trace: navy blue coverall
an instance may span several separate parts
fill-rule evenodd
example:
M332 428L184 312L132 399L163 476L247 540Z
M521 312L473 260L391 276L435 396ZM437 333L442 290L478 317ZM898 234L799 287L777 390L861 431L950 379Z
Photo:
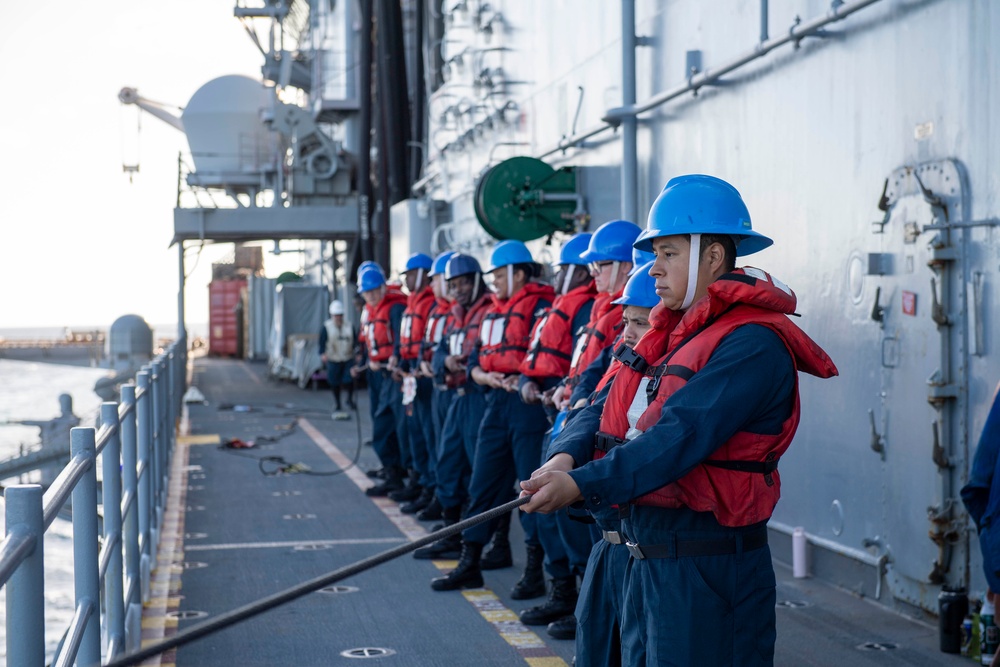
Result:
M378 396L373 418L372 446L385 468L398 467L407 468L411 465L409 448L406 432L404 407L401 402L401 382L394 381L383 362L381 370L370 372L371 396ZM393 341L393 356L399 359L399 333L405 304L395 304L390 309L389 318Z
M974 521L977 527L986 580L992 592L1000 592L1000 525L995 525L1000 514L1000 466L1000 386L999 386L978 443L968 483L961 489L961 496L970 516Z
M614 448L602 459L592 462L594 434L598 431L607 388L568 425L549 451L569 453L577 468L570 472L588 509L597 514L614 505L625 506L629 501L679 479L739 431L776 435L793 410L796 385L794 364L782 341L768 328L750 323L733 331L721 341L703 368L665 402L658 422L633 440ZM775 580L769 547L730 554L692 557L629 559L624 586L622 626L622 663L630 665L706 664L772 665L775 637ZM742 545L742 534L765 523L743 528L722 527L711 513L631 504L621 524L626 536L641 545L664 545L692 539L731 539ZM593 616L584 608L578 617L581 632L586 633ZM579 665L593 664L587 656L577 655Z

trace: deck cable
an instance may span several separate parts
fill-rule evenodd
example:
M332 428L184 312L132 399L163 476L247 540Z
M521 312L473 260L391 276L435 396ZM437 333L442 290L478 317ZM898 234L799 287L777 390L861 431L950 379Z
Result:
M508 513L529 501L531 497L525 496L456 523L428 535L377 554L235 609L179 632L174 636L130 654L125 655L106 663L104 667L125 667L138 664L153 656L186 644L247 619L251 618L310 593L399 557L434 542L457 534L466 529Z

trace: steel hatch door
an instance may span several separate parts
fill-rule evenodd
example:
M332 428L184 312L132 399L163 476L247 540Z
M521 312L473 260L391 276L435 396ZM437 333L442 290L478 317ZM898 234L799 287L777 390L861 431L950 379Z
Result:
M960 416L966 390L963 310L964 286L959 255L959 232L948 228L948 222L961 220L966 197L963 174L957 162L946 160L899 168L889 176L882 202L887 215L874 229L880 251L869 256L869 273L880 288L871 316L882 328L880 369L881 399L871 413L873 448L881 444L882 483L883 546L890 552L885 578L893 597L935 612L940 583L966 583L967 541L955 520L965 514L957 494L964 475L953 462L965 466L964 457L952 453L964 451L964 420Z

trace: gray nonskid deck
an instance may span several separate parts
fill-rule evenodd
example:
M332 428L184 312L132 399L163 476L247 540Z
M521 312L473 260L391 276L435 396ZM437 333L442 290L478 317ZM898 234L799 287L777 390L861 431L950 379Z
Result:
M217 434L222 441L235 438L255 444L249 449L225 450L214 444L190 445L183 544L186 566L181 577L179 610L215 616L398 545L429 527L399 515L394 503L370 499L361 492L359 471L337 475L271 474L280 463L255 460L272 455L321 473L340 469L331 456L342 462L357 457L360 471L378 467L372 448L359 445L357 421L332 421L330 392L267 380L264 364L203 358L195 360L194 384L206 395L206 405L188 405L191 435ZM485 573L487 591L436 593L428 587L440 564L404 556L338 583L338 591L312 593L286 605L177 649L177 665L357 665L345 652L384 648L388 653L379 663L403 665L470 665L571 664L574 643L550 639L543 628L526 628L517 623L516 613L543 600L515 601L508 597L525 561L521 533L516 520L512 527L515 567ZM787 568L778 565L778 600L794 606L779 605L776 665L968 664L960 658L938 653L936 628L908 619L818 581L793 579ZM366 391L358 394L363 439L370 437ZM179 620L180 631L204 619Z

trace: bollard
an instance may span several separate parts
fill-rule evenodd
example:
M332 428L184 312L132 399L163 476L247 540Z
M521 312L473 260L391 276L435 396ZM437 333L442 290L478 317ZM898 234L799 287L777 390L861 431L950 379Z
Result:
M804 528L800 527L796 527L793 531L792 536L793 558L793 576L796 578L806 578L808 574L807 545L807 537Z

